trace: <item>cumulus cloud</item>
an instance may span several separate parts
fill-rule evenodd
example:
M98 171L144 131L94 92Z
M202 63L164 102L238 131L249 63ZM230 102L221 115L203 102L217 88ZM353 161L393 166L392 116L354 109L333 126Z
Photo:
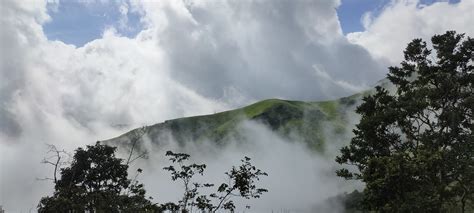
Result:
M367 49L376 58L383 60L387 60L392 64L398 64L403 58L403 50L410 41L415 38L421 38L428 42L434 34L441 34L449 30L455 30L460 33L465 33L470 36L474 36L474 28L472 22L474 19L474 1L470 0L462 0L458 3L450 3L447 1L436 2L430 5L421 4L419 0L392 0L380 13L377 17L369 14L365 15L363 20L365 29L361 32L348 33L347 37L352 43L361 45Z
M173 78L207 97L221 98L227 89L231 88L242 93L248 98L259 99L279 97L288 99L313 100L333 98L361 91L353 88L365 88L384 76L384 66L372 59L368 52L359 46L350 44L342 34L335 8L339 5L338 1L176 1L148 2L136 1L133 5L145 14L142 20L150 27L150 36L156 36L157 45L168 54L166 59L169 63ZM331 78L320 78L313 68L314 64L324 69ZM345 81L350 87L341 86L337 81Z
M52 187L50 183L35 181L52 173L39 163L46 153L45 143L54 144L71 151L79 146L99 140L114 137L133 127L157 122L177 117L220 111L227 108L224 104L205 97L170 79L166 64L162 59L162 51L156 49L154 41L143 38L130 39L116 35L113 30L105 31L103 37L80 48L57 41L48 41L42 29L42 24L49 20L45 2L1 1L1 29L0 99L0 202L9 212L26 211L34 209L41 195L45 195ZM126 129L115 128L124 125L128 125Z
M121 37L114 28L106 29L102 37L78 48L61 42L47 40L42 29L42 24L49 20L46 3L26 4L6 0L2 4L4 28L2 34L3 53L9 52L8 56L2 57L2 77L6 80L1 90L1 135L19 136L24 129L18 104L22 101L26 110L32 110L37 117L47 112L66 119L72 124L91 130L96 123L112 126L126 124L133 126L153 123L177 117L209 113L244 105L256 100L279 97L289 99L312 100L334 98L360 91L382 76L383 69L363 48L351 44L342 36L335 9L340 4L336 1L300 1L293 4L286 1L239 1L161 1L157 2L123 1L116 5L124 14L132 10L141 14L145 29L133 38ZM320 70L324 70L325 76L321 77Z

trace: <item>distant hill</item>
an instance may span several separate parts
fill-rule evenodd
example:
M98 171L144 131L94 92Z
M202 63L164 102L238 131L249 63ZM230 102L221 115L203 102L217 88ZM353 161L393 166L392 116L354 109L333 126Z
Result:
M245 121L253 121L258 122L266 126L281 137L294 141L304 142L310 149L323 153L326 144L343 139L347 144L348 138L354 126L355 109L365 95L372 93L373 89L364 92L334 100L310 102L275 99L264 100L242 108L213 114L181 118L170 120L141 128L135 129L115 138L103 141L108 144L127 147L132 139L142 132L147 135L153 144L162 144L173 140L182 146L186 143L198 143L209 141L219 146L225 145L229 140L247 140L238 130L239 125ZM395 90L392 85L387 79L382 79L376 84L391 91Z
M205 141L210 141L219 146L225 144L229 138L238 139L240 134L236 129L240 123L247 120L259 122L265 125L274 132L287 139L306 143L310 149L317 151L323 151L324 143L329 143L328 138L328 134L333 135L342 135L350 132L353 126L349 124L350 117L353 113L357 104L362 99L363 93L330 101L310 102L270 99L261 101L242 108L208 115L181 118L170 120L160 123L130 131L118 137L105 141L114 145L125 146L130 143L130 139L136 135L140 135L137 131L144 131L154 144L159 144L167 140L173 140L182 145L189 142L198 143Z

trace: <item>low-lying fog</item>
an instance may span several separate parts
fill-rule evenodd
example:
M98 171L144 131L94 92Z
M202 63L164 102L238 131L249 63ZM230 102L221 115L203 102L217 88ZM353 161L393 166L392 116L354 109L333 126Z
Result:
M171 181L169 173L161 169L170 164L165 155L167 149L191 154L191 162L204 163L208 166L203 177L196 180L218 184L228 181L223 173L227 171L234 165L239 165L241 159L245 156L251 157L254 165L268 173L268 177L263 177L258 185L270 190L259 199L249 200L236 199L240 212L245 210L245 205L250 205L251 209L245 211L252 212L320 212L321 208L326 208L325 212L338 212L339 206L325 206L325 200L353 187L335 176L335 164L333 158L316 154L299 142L293 141L287 141L273 133L263 125L253 122L244 122L238 128L239 133L244 133L245 141L229 141L225 148L218 148L211 142L200 143L200 145L190 142L184 147L178 147L171 141L160 146L149 145L150 159L137 162L134 166L142 168L144 172L140 179L144 182L149 194L159 201L177 201L183 193L182 183Z
M341 208L340 203L327 202L327 199L342 193L352 191L355 187L355 183L346 182L335 175L336 165L334 157L338 148L348 137L329 139L324 154L311 151L300 141L287 141L271 131L263 125L252 121L247 121L240 124L238 128L239 134L245 136L238 140L230 138L224 147L217 147L210 141L195 143L189 140L184 147L179 147L173 140L162 142L158 145L150 142L149 138L144 137L143 143L149 154L147 159L140 159L133 162L129 171L130 177L134 176L137 168L143 168L143 173L139 175L138 180L145 184L148 196L152 196L154 202L164 203L170 201L177 201L183 193L183 188L181 182L172 182L169 173L161 168L171 164L164 155L167 150L191 154L190 162L207 164L204 176L196 176L196 181L218 184L227 181L224 172L230 170L233 165L239 165L241 160L245 155L253 159L251 163L269 174L262 178L258 186L270 190L259 199L247 200L235 197L238 212L340 212ZM52 181L37 180L37 178L52 177L52 167L39 163L47 154L47 147L40 138L37 143L24 143L17 146L1 146L0 154L4 160L0 162L2 170L1 178L2 197L4 208L13 212L22 212L35 211L37 203L41 197L51 194L53 190ZM83 138L75 132L68 133L68 129L63 129L63 133L55 137L70 138L70 144L57 144L58 148L63 148L71 153L80 142L77 138ZM118 155L125 158L125 149ZM250 209L245 209L245 205L251 205Z

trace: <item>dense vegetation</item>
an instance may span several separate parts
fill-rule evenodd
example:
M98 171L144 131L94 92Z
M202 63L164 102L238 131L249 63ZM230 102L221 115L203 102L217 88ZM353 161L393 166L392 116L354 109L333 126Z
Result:
M183 198L175 203L171 202L162 204L152 202L152 197L145 197L146 191L143 184L137 182L137 175L143 171L138 169L134 179L128 179L128 161L115 157L116 148L97 142L94 146L90 145L85 148L78 148L75 153L71 164L61 169L59 180L54 173L55 190L52 196L43 197L38 205L38 212L120 212L177 212L181 213L196 212L216 212L223 209L233 211L237 208L233 198L240 197L247 199L258 198L268 190L264 188L258 188L256 185L262 176L268 175L251 164L250 158L246 157L242 160L242 164L237 167L233 167L226 173L227 181L219 185L214 193L208 195L201 193L200 188L213 188L215 184L194 182L193 179L194 175L204 175L206 164L186 163L191 155L183 153L175 153L169 150L166 155L173 164L163 169L170 172L172 181L181 181L184 187ZM57 170L61 157L57 151L56 160L53 164Z
M341 155L336 159L338 163L353 165L350 169L340 169L337 174L341 177L363 181L366 185L363 195L362 209L380 212L472 212L474 195L474 151L473 120L474 98L473 86L474 82L473 64L474 39L453 32L447 32L442 35L436 35L431 38L433 50L421 39L416 39L409 43L404 53L405 58L400 67L390 67L388 78L397 88L396 92L392 93L380 87L376 87L376 93L366 97L356 111L363 116L354 131L355 135L349 146L341 148Z
M53 196L43 197L38 206L38 212L139 212L156 212L159 208L145 197L145 191L144 186L135 180L128 179L128 165L123 162L123 160L115 157L115 152L116 148L98 143L93 146L89 145L86 149L78 148L74 154L72 163L67 167L61 169L61 178L55 181L55 191Z

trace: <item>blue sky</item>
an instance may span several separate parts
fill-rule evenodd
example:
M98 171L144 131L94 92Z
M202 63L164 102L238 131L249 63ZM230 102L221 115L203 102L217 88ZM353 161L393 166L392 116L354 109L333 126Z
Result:
M391 0L342 0L340 7L337 10L338 15L341 25L342 31L343 29L344 34L363 30L363 27L361 23L361 18L364 13L368 12L372 12L376 14Z
M104 30L109 27L115 27L120 34L125 36L132 37L136 35L142 28L139 15L135 13L128 13L127 19L129 28L125 29L119 27L119 22L121 15L118 9L118 5L112 1L104 3L99 1L96 3L80 3L80 1L61 1L57 10L48 10L52 20L44 25L44 30L47 36L51 40L60 40L66 43L81 46L88 42L101 37ZM342 0L341 4L337 11L341 26L344 34L363 30L361 19L364 13L371 12L376 16L391 0ZM421 0L420 3L428 5L441 0ZM449 0L450 3L456 3L461 0Z
M43 26L48 39L53 40L60 40L66 43L78 46L82 46L86 43L95 39L100 38L104 30L109 27L115 27L120 34L126 36L131 37L137 34L141 29L140 18L138 14L134 13L128 13L128 29L121 29L119 22L121 16L118 5L113 1L102 3L99 1L96 3L79 3L81 2L72 0L70 1L61 1L57 9L49 9L49 15L51 16L52 20Z

